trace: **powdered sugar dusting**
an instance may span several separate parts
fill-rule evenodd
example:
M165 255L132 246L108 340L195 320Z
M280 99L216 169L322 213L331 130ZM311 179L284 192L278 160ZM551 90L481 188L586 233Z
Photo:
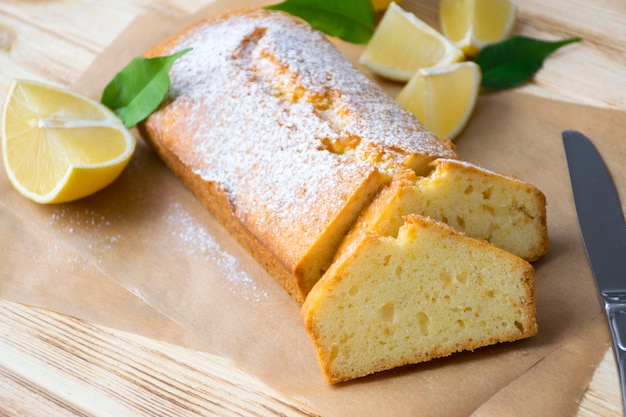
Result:
M193 259L206 261L215 264L220 270L225 272L224 276L228 279L231 285L229 290L248 300L257 302L268 298L268 293L259 289L254 279L248 275L238 259L224 250L208 230L196 221L183 207L180 203L172 203L168 208L165 218L169 235L181 244L175 243L171 245L174 251L191 255Z
M282 259L297 261L342 213L351 197L359 192L373 172L406 165L414 157L455 156L450 143L436 138L424 130L417 121L363 75L319 32L283 13L258 10L247 14L240 14L197 25L170 47L168 54L189 46L194 49L174 64L170 74L172 81L168 103L150 118L151 127L163 130L158 134L169 149L198 175L226 192L238 217L269 249Z
M91 254L96 255L98 263L103 263L105 253L110 251L112 248L122 237L118 232L113 231L112 220L105 214L96 210L87 208L83 210L76 210L67 206L60 206L58 210L52 212L48 220L48 225L59 228L61 232L71 235L87 229L91 231L90 238L87 248ZM67 262L77 266L82 262L86 262L87 258L81 257L81 259L67 259Z
M45 250L41 251L34 255L33 262L39 262L48 264L52 260L59 260L62 253L66 253L64 248L59 245L59 243L47 242ZM87 271L90 266L90 258L86 255L73 253L73 254L62 259L66 267L69 267L69 271L74 272ZM57 266L54 270L55 274L61 272Z

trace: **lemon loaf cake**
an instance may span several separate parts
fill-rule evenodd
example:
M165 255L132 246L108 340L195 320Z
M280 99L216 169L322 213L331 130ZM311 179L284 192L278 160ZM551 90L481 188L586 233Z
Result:
M219 220L226 224L256 258L300 302L330 263L339 244L371 197L399 169L411 169L419 174L427 172L431 161L440 157L457 158L451 141L437 138L358 70L320 33L301 20L284 13L254 9L234 11L193 25L148 52L147 56L167 55L189 47L194 49L174 63L170 72L171 86L166 102L141 125L144 136L173 170Z
M331 382L349 379L401 364L415 362L500 341L514 340L534 334L533 270L526 261L488 243L485 239L523 256L525 251L511 244L508 235L523 236L527 242L548 241L545 226L545 198L537 189L516 179L489 172L461 161L452 142L429 133L412 114L406 111L349 62L323 35L301 20L282 12L249 9L233 11L192 25L145 53L147 57L171 54L188 47L193 49L175 62L170 71L171 87L163 104L139 127L144 138L179 178L248 251L303 305L303 316ZM378 346L372 361L353 365L346 356L365 358L371 351L348 351L363 348L359 338L367 336L368 320L371 326L379 326L380 315L372 315L363 294L380 292L386 304L374 307L391 320L396 337L405 334L401 357ZM329 320L346 307L337 297L339 288L358 289L358 303L350 305L351 315L342 322L349 327L360 313L362 320L358 338L334 337L339 332ZM417 311L403 308L402 299L429 299L430 308L419 311L414 321L400 320L400 311ZM427 339L411 337L412 330L403 324L429 330ZM454 317L455 323L437 321Z
M310 292L301 310L303 320L315 347L321 370L329 383L335 383L404 365L417 363L501 342L514 341L536 334L533 269L529 263L484 241L469 237L442 223L417 215L409 215L395 237L370 233L347 248Z

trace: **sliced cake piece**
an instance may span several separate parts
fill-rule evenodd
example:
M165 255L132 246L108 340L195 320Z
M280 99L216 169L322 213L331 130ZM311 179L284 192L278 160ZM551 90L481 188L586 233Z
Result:
M385 235L396 235L404 221L403 216L413 213L428 216L448 224L456 229L476 238L483 239L530 262L536 260L548 251L549 241L546 220L546 199L542 192L532 185L516 178L492 172L464 161L440 158L432 162L433 171L428 176L418 177L410 169L398 172L390 185L380 192L374 202L367 207L352 235L344 242L344 247L360 234L372 231Z
M321 371L329 383L337 383L403 365L417 363L501 342L514 341L536 334L534 287L534 270L528 262L484 241L472 238L443 223L421 216L409 215L395 237L371 233L362 235L360 240L353 240L309 294L301 310L303 321L315 347Z

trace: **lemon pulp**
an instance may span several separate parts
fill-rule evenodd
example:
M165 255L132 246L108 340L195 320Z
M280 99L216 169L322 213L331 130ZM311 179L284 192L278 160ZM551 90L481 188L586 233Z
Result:
M444 35L457 45L466 54L470 56L475 55L487 45L499 42L509 37L513 29L517 15L517 6L510 0L441 0L439 7L439 12L441 27Z
M14 80L9 87L2 116L2 147L5 169L11 182L20 193L33 200L42 203L54 203L74 200L93 193L107 186L119 175L130 159L135 148L135 139L114 114L101 104L71 91L26 80Z
M386 78L398 81L408 81L418 69L441 65L446 65L458 62L464 59L464 53L444 36L413 14L405 11L393 1L387 9L359 61L363 65L378 74Z
M397 97L398 103L416 116L426 128L438 136L453 139L462 131L470 117L475 106L480 88L481 76L480 68L474 62L464 62L451 65L419 70L401 91Z

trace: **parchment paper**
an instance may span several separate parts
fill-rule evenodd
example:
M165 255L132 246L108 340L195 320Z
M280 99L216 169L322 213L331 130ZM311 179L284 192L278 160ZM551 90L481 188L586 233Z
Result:
M222 355L241 368L283 392L308 403L329 416L469 416L573 416L589 379L609 344L608 333L579 234L560 134L563 129L580 129L591 137L603 154L624 200L626 193L626 145L621 133L626 131L626 113L566 104L511 91L481 95L468 128L456 141L461 154L468 160L499 172L515 174L539 187L547 196L551 251L535 264L539 335L524 341L493 346L418 365L408 366L332 387L325 384L317 368L312 347L299 320L299 307L272 277L265 273L176 179L141 141L130 165L114 184L97 194L74 203L44 207L26 200L10 186L5 175L0 175L0 251L1 255L0 298L35 305L161 340ZM98 99L103 86L127 61L185 24L154 14L139 18L92 66L75 88ZM207 17L225 9L260 2L223 0L212 4L202 13ZM358 47L341 43L340 47L353 59L361 53ZM399 86L382 83L385 89L395 95Z

